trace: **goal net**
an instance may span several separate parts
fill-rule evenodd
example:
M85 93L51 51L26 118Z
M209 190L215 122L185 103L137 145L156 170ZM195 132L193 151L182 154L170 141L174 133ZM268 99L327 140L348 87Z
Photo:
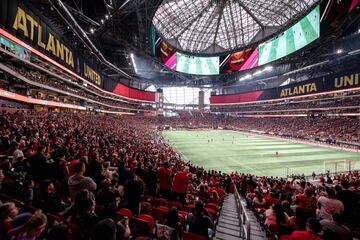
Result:
M324 172L330 171L328 172L332 173L336 173L341 172L351 171L356 169L356 161L354 160L333 160L329 161L324 161Z

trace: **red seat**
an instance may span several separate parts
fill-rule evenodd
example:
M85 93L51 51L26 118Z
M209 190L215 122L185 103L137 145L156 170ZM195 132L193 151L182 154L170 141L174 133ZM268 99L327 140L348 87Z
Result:
M168 208L163 206L158 206L160 207L155 208L152 210L152 214L153 218L159 222L159 223L163 224L165 222L167 214L169 210Z
M140 214L138 218L147 222L153 227L155 223L155 222L154 218L150 215L146 214Z
M214 203L208 203L204 206L207 208L213 209L213 210L217 211L218 209L218 205Z
M183 206L182 210L187 212L191 212L194 208L194 205L192 204L190 205Z
M205 208L208 213L212 218L212 219L214 222L217 218L217 211L214 210L209 208Z
M168 202L167 199L163 198L156 198L155 201L155 206L166 206L166 207L168 206Z
M132 227L131 232L137 237L152 237L155 224L155 221L153 217L147 214L141 214L137 217L133 217L131 224Z
M169 208L176 207L178 210L182 208L182 204L178 201L170 201L169 204Z
M206 240L207 238L203 236L188 232L184 232L182 233L183 239L184 240Z
M120 209L119 209L117 213L120 215L124 217L124 216L128 216L127 217L129 220L132 219L133 215L132 211L126 208L122 208Z
M141 219L137 217L133 217L130 223L130 226L132 235L136 237L137 240L139 236L140 237L151 237L153 232L153 228L152 227L149 223L148 221Z
M182 210L178 211L178 215L182 217L184 217L188 215L188 212L184 211L180 211Z

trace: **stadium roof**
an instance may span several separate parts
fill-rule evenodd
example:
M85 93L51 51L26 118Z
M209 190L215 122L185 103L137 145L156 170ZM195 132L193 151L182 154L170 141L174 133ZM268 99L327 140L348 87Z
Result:
M318 0L242 0L164 0L159 7L156 12L153 19L153 23L158 32L164 40L174 47L185 52L199 54L203 53L208 54L216 54L228 52L237 49L243 48L255 42L259 41L280 30L296 20L316 4Z

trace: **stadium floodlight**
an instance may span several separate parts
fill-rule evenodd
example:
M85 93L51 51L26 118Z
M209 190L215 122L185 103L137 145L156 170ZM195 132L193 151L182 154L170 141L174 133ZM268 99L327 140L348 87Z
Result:
M259 70L255 72L254 75L258 75L262 73L262 72L263 71Z
M135 73L137 73L137 68L136 63L134 58L134 54L132 52L130 55L132 61L132 65L133 63Z
M344 53L343 52L343 50L341 49L339 49L335 52L338 54Z
M271 66L266 66L264 70L265 71L270 71L274 68Z
M245 79L249 79L253 76L251 74L247 74L244 78Z

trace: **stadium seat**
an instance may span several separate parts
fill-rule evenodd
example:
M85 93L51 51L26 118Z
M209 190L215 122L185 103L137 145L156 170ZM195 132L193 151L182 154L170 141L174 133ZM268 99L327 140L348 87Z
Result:
M208 203L204 206L207 208L212 209L216 211L218 210L218 205L214 203Z
M163 198L156 198L155 201L155 205L156 207L160 206L164 206L166 207L168 206L168 202L167 199Z
M208 213L212 218L212 219L214 222L217 218L217 211L214 210L209 208L205 208Z
M159 222L159 223L163 224L165 221L167 214L169 210L168 208L163 206L159 206L159 207L152 209L152 214L153 218Z
M152 237L154 231L155 221L153 217L147 214L140 214L139 217L133 217L130 225L132 234L137 238L138 237Z
M124 216L128 216L127 217L129 220L132 219L133 215L132 211L126 208L122 208L120 209L119 209L117 213L120 215L124 217Z
M198 235L193 233L183 231L185 232L182 233L183 239L184 240L206 240L207 238L203 236Z

